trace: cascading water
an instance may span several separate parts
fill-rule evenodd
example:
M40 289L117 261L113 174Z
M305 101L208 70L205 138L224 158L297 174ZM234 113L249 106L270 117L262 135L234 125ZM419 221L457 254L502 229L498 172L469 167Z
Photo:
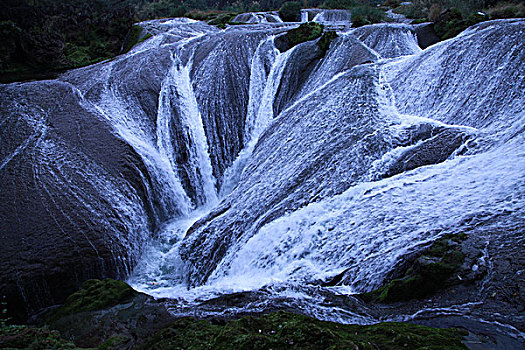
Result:
M310 21L309 20L309 15L307 11L301 10L301 21L302 23Z
M232 314L285 306L320 318L346 322L369 323L384 319L419 319L419 315L453 314L497 323L519 324L516 318L495 314L482 306L483 295L473 292L475 309L458 297L452 306L445 300L419 310L405 309L393 316L382 310L373 310L350 296L354 293L368 291L380 286L411 256L446 234L464 233L483 242L483 256L472 258L477 269L489 269L481 289L498 288L522 273L520 266L505 267L497 255L513 254L523 241L523 227L525 150L523 146L524 60L520 39L525 31L524 20L495 21L486 26L481 24L458 37L421 51L411 25L370 25L339 36L323 56L315 42L306 42L280 53L275 38L287 29L282 23L232 27L224 31L193 21L159 20L141 24L155 35L118 59L68 73L55 82L40 82L0 87L2 111L15 111L0 122L24 130L13 136L3 130L0 142L12 142L0 150L0 181L6 193L18 193L16 171L31 170L25 178L44 193L33 202L52 203L36 213L58 212L65 219L55 220L61 235L79 231L85 236L85 248L100 260L108 255L115 261L142 257L128 280L135 288L155 296L174 298L173 309L180 314ZM235 307L220 305L220 296L250 290L251 302ZM347 21L349 13L320 11L313 20L333 22ZM64 115L47 102L48 97L67 96L71 115ZM93 123L109 149L100 146L98 138L84 131ZM215 310L201 301L219 297ZM79 175L70 169L75 162L87 171ZM101 241L115 243L107 255ZM512 336L523 339L523 333L513 327ZM11 226L18 217L5 212ZM124 275L132 263L117 267ZM109 231L108 238L89 234ZM91 216L103 223L92 227ZM308 11L302 11L302 21L308 21ZM144 249L146 237L155 237ZM56 193L67 193L66 201Z
M333 23L335 24L342 23L342 24L351 22L351 14L349 10L323 10L316 14L312 21L322 23Z
M243 13L236 16L233 20L233 22L250 23L250 24L261 23L282 23L282 20L276 12L251 12L249 13Z
M197 188L196 205L214 206L217 201L216 187L208 151L208 147L200 113L190 79L190 72L192 64L192 57L185 66L178 56L174 55L173 64L162 87L160 98L157 126L157 138L158 146L169 160L173 169L177 169L180 165L174 157L175 153L173 149L172 141L173 137L171 124L179 121L187 138L189 146L189 164L188 170L191 184ZM176 118L171 114L177 113Z
M279 53L274 44L274 38L273 36L261 42L252 60L250 83L250 97L246 119L244 140L247 144L233 163L226 171L224 175L223 185L221 189L221 197L223 197L231 192L239 180L243 170L253 151L260 136L271 123L274 118L274 101L279 88L286 64L293 52L293 48L283 53ZM266 77L265 66L271 61L271 70Z

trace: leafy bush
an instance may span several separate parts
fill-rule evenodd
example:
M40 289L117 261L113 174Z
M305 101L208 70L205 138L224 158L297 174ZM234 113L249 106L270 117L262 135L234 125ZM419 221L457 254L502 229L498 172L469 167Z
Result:
M67 68L94 63L104 59L110 58L120 53L122 43L134 20L134 9L127 1L107 0L89 1L67 0L58 1L52 0L42 0L36 1L22 0L8 2L5 6L0 7L0 19L2 35L2 41L0 45L0 72L2 76L2 81L25 79L47 72L56 72ZM13 75L6 77L3 73L16 71L19 76Z
M358 6L360 7L355 7L351 9L352 21L352 27L358 27L370 24L383 22L386 16L384 12L376 8L369 6Z
M353 7L363 5L362 3L355 0L328 0L324 3L324 7L331 9L349 9Z
M499 3L492 7L486 10L489 15L491 19L512 18L516 18L525 17L525 4L521 3L521 4L516 3L502 2L504 3Z
M300 18L300 11L302 7L300 2L295 1L291 1L283 4L279 11L279 14L282 20L288 22L294 22L299 20Z
M382 6L394 8L400 6L400 5L402 1L400 0L387 0L382 3Z
M460 11L455 8L447 10L441 14L434 24L434 29L437 35L443 40L451 38L457 35L464 30L469 27L475 24L489 19L488 16L482 15L477 13L471 14L465 17Z
M329 49L330 45L330 44L334 39L338 37L337 33L334 31L325 31L321 37L318 43L318 45L322 52L323 52L323 57Z
M321 24L313 22L307 22L302 24L298 27L290 30L287 32L286 37L288 41L290 48L301 43L319 38L323 32L324 26Z
M408 18L414 19L425 18L427 17L427 9L423 7L416 4L409 4L411 5L407 5L401 6L393 10L393 12L404 15Z

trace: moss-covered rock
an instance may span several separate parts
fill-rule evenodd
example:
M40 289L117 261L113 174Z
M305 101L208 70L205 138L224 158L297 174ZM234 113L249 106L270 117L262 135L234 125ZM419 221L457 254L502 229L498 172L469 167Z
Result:
M155 300L150 296L134 291L126 282L107 279L108 280L89 280L85 282L82 289L68 297L64 305L58 309L42 312L35 321L36 326L44 326L57 331L64 337L71 340L77 345L83 347L96 347L102 349L125 349L132 348L139 342L151 336L159 330L171 324L176 318L167 311L165 302Z
M214 25L222 29L226 27L226 25L230 23L234 19L236 15L232 13L226 14L220 14L214 18L208 21L207 23L211 25Z
M132 48L136 45L146 40L152 36L150 33L143 33L144 29L138 25L134 25L130 30L124 42L123 49L121 53L127 53Z
M324 27L323 25L318 23L312 22L302 23L299 27L290 30L286 33L285 37L288 42L290 48L304 42L314 40L318 38L322 35Z
M283 52L301 43L318 39L317 44L320 50L317 58L323 57L329 49L331 41L339 36L333 31L324 31L324 26L321 24L313 22L302 23L299 27L290 30L285 34L277 37L275 41L276 47L282 52Z
M352 27L358 27L371 24L384 22L386 18L385 12L382 10L375 7L369 6L357 6L351 8L352 18Z
M24 326L6 326L0 328L0 349L80 349L75 344L60 337L59 332L49 330L44 328L40 328Z
M460 268L464 261L465 257L462 251L460 243L467 238L463 233L462 235L446 235L437 240L419 256L405 272L402 277L394 279L376 290L366 293L360 294L359 297L365 301L386 302L392 302L403 301L425 297L433 294L437 291L446 287L454 283L450 279Z
M431 349L466 349L461 341L463 333L455 329L438 329L425 327L407 323L384 323L366 326L354 325L345 325L317 320L306 316L281 311L260 316L250 316L237 320L229 321L225 324L214 324L208 321L185 318L178 320L169 327L162 330L144 342L139 348L144 349L175 349L179 348L192 349L318 349L416 349L420 348Z
M63 305L57 311L53 316L53 319L85 311L101 310L112 306L130 301L137 294L126 282L110 279L100 280L92 279L84 282L82 288L68 297Z
M323 56L325 55L329 48L332 41L338 37L337 33L334 31L325 31L321 37L318 42L318 45L322 52L323 52Z
M68 298L66 305L45 324L42 328L6 326L0 327L0 347L43 349L72 349L80 346L85 348L114 349L288 349L350 348L369 349L414 349L418 348L433 349L463 349L462 340L463 333L455 329L437 329L406 323L384 323L366 326L341 324L322 321L302 315L281 311L262 315L250 316L235 320L205 320L188 317L177 319L167 312L164 304L142 293L135 292L123 282L111 280L87 280L83 288Z

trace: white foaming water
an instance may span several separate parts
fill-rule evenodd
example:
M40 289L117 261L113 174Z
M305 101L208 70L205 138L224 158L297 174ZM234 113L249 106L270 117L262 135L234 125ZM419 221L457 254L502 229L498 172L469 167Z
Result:
M263 226L254 236L229 254L210 280L209 284L225 285L242 285L246 288L257 288L269 283L308 280L323 280L336 275L348 268L354 290L361 291L380 285L382 280L402 256L418 246L435 240L438 236L434 229L445 230L468 216L497 215L505 211L519 210L519 201L507 197L507 193L512 193L525 184L519 180L525 165L525 151L523 146L517 141L486 154L469 157L462 157L437 165L425 167L391 178L375 182L367 182L352 188L341 195L312 204ZM341 245L348 247L342 251Z
M272 36L261 43L258 48L254 56L252 61L250 85L250 98L249 102L245 128L245 138L247 144L230 167L225 171L223 184L220 195L223 197L230 193L239 181L241 174L253 151L260 137L266 128L270 125L274 118L273 104L280 85L283 73L287 63L293 52L295 47L281 53L274 46L274 37ZM265 73L264 64L265 59L272 63L272 67L267 77Z
M238 22L254 24L263 23L283 23L282 19L281 19L277 13L267 12L250 12L248 13L242 13L236 16L233 20L233 22Z
M347 24L351 22L351 15L350 11L346 10L323 10L314 17L312 21L320 23L343 24Z
M187 291L187 287L182 284L184 276L183 263L178 254L179 244L173 245L174 241L179 242L188 228L198 219L206 214L206 208L210 208L218 201L215 192L207 192L208 204L203 208L169 223L159 230L160 241L154 243L144 255L144 259L135 270L128 282L135 288L155 296L175 295L193 300L197 298L213 297L224 293L248 290L250 286L227 282L221 285L203 286ZM286 64L294 49L281 53L274 46L274 35L261 42L252 59L250 82L250 98L245 133L248 143L231 166L226 170L220 197L227 195L236 184L260 136L274 118L273 103L279 87ZM194 135L197 142L205 142L204 130L189 77L191 61L183 68L175 56L169 79L180 97L181 108L188 124L193 123L194 127L201 136ZM167 129L169 110L161 105L167 100L161 95L159 109L159 121L158 132ZM200 151L203 156L199 158L203 163L209 178L213 177L206 146L202 145ZM166 154L170 152L170 136L158 134L159 147L165 149ZM265 67L266 62L273 62L270 72L266 76ZM210 179L206 188L215 190L215 183ZM162 87L164 92L169 90L168 83Z
M306 300L311 309L317 308L322 318L322 305L295 287L314 282L326 281L346 270L343 286L331 289L342 294L368 291L378 286L404 257L449 232L462 232L461 224L471 218L481 221L496 218L506 212L519 212L522 205L523 171L525 167L525 152L522 128L523 115L510 111L513 134L495 147L483 153L464 156L454 154L442 163L425 166L374 182L377 177L365 174L361 181L339 194L286 210L286 214L273 218L260 227L254 224L252 232L236 238L216 265L204 285L188 290L178 250L184 233L196 218L173 221L160 232L166 243L154 247L146 263L139 266L130 280L133 287L158 297L176 297L191 303L233 292L263 289L280 290L272 295ZM250 93L245 128L246 145L234 163L225 173L221 196L226 196L237 183L261 136L274 120L273 103L292 50L281 54L276 51L271 38L261 42L251 62ZM371 137L379 133L386 138L394 136L406 127L423 124L447 128L460 121L444 118L432 120L427 110L434 111L421 103L417 104L425 113L398 102L420 97L411 90L403 91L404 85L399 86L398 77L408 64L419 63L419 58L438 52L439 48L420 54L413 44L413 36L409 33L398 37L408 49L393 54L417 53L413 56L389 62L381 61L369 70L379 75L376 91L377 111L365 103L358 105L364 109L370 108L375 118L383 120L388 126L365 137ZM385 150L368 170L374 172L390 161L397 161L402 147ZM307 116L301 105L318 97L311 91L286 109ZM331 80L320 79L313 90L327 90L345 74L343 66ZM441 75L429 68L429 72L421 71L419 83L426 87L426 78ZM475 135L484 126L471 124L462 131ZM205 232L205 243L222 238L214 235L213 228ZM243 220L238 210L220 216L232 215L232 220ZM442 110L448 112L456 100L451 98ZM281 181L262 176L253 181ZM265 69L265 61L273 62L267 75ZM343 124L349 121L341 117L336 123ZM316 130L310 125L305 134ZM323 115L319 122L330 121ZM342 317L358 319L354 314ZM302 133L290 135L300 139ZM320 107L322 113L333 113ZM341 89L352 89L349 84Z
M199 184L205 201L204 205L213 206L218 202L214 178L201 116L190 79L190 72L192 65L192 58L185 66L175 54L173 55L173 64L163 84L159 100L159 108L157 124L157 143L160 150L170 161L172 168L176 169L178 165L174 157L175 153L172 146L172 138L170 124L173 120L173 104L177 105L176 111L188 138L190 149L191 170L193 174L193 182Z
M302 23L310 21L309 20L309 15L307 11L301 11L301 21Z
M156 183L155 190L157 190L156 194L162 204L161 208L165 208L165 212L162 217L171 216L177 213L186 215L190 212L192 205L183 188L180 181L165 152L160 152L153 138L146 132L149 128L142 126L142 121L147 117L139 114L140 108L132 108L129 101L124 102L119 93L116 89L106 86L100 102L97 107L110 122L122 138L128 142L141 156L149 172L152 176L152 180Z

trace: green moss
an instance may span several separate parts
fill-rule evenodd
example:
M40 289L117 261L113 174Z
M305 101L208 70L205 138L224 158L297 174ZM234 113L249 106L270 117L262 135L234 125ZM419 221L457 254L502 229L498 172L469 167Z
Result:
M228 23L232 21L235 17L237 15L233 14L219 14L219 15L212 19L207 22L208 24L213 25L220 26L224 26Z
M65 302L57 311L51 319L56 319L63 316L85 311L99 310L111 307L120 303L124 303L132 299L137 294L126 282L111 279L99 280L92 279L85 281L81 289L68 297Z
M126 344L130 343L130 338L123 336L113 336L98 346L98 350L106 350L115 349L126 348Z
M379 23L383 22L386 18L385 12L381 10L371 6L358 6L351 8L352 20L352 27L358 27L375 23Z
M300 25L299 27L289 30L286 35L286 40L287 38L290 48L304 42L314 40L318 38L323 34L324 25L313 22L308 22Z
M92 60L89 51L89 46L79 46L73 43L66 43L65 51L65 55L70 63L71 62L73 66L79 66L86 65L90 64Z
M122 53L126 53L127 52L134 46L141 41L146 40L144 39L141 40L140 36L141 32L142 34L143 28L137 25L133 25L135 26L132 26L126 38Z
M423 18L419 18L412 21L412 24L419 24L429 22L429 20L425 17Z
M364 301L391 302L404 301L413 299L426 297L447 286L447 281L460 267L464 261L465 257L461 250L460 242L467 238L463 233L462 235L446 235L437 240L407 269L402 277L395 279L375 290L367 293L363 293L359 295Z
M294 22L299 20L300 18L300 11L302 7L301 3L297 1L287 1L289 2L284 2L282 6L279 11L279 14L283 21L288 22Z
M207 321L184 318L177 321L145 341L140 348L145 349L174 349L178 348L193 349L327 349L350 349L354 348L365 349L416 349L420 348L431 349L466 349L461 341L463 333L455 329L437 329L406 323L383 323L369 326L347 325L321 321L301 315L281 311L261 316L249 316L238 320L230 321L223 325L213 324Z
M331 41L338 37L337 33L334 31L325 31L321 37L318 42L318 45L322 52L323 52L323 56L325 55L328 50L330 46Z
M7 326L0 328L0 348L3 349L79 349L72 342L62 339L57 331L53 331L43 328L37 328L25 326Z

